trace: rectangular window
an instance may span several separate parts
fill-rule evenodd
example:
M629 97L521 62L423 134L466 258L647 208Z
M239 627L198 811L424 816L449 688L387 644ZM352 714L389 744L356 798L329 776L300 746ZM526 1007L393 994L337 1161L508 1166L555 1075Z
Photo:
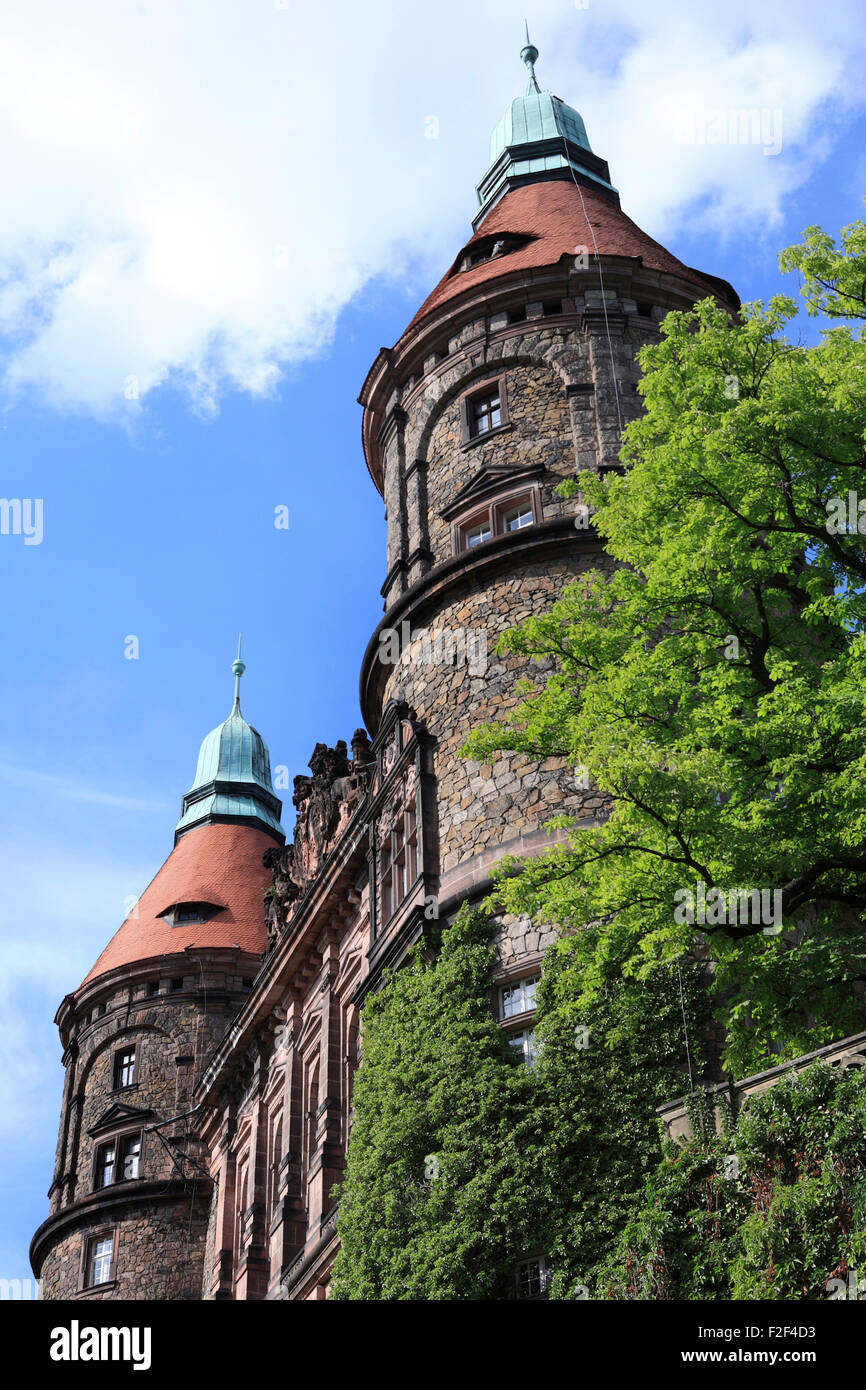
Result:
M414 885L418 869L417 824L415 806L403 808L380 854L380 872L382 888L382 905L383 923L387 921L397 910Z
M485 521L467 529L464 533L465 543L466 548L472 548L490 539L492 534L489 521Z
M139 1165L141 1149L141 1134L125 1137L122 1141L122 1180L130 1180L139 1177Z
M121 1089L131 1086L135 1079L135 1049L124 1049L115 1055L114 1062L114 1089Z
M540 977L536 975L500 988L500 1019L509 1019L515 1016L536 1009L536 988Z
M418 868L417 839L417 827L414 807L407 807L405 815L406 837L406 858L407 892L413 885L417 876Z
M390 842L383 847L381 858L382 896L383 919L387 920L392 915L394 906L393 901L393 891L391 865L391 849Z
M102 1189L112 1184L114 1180L116 1157L116 1141L113 1140L99 1147L97 1159L97 1186Z
M508 1040L511 1046L521 1053L523 1062L530 1068L534 1067L537 1056L537 1050L534 1033L531 1029L526 1029L519 1032L510 1034Z
M521 1262L517 1268L517 1298L522 1299L540 1298L546 1295L550 1272L547 1262L543 1255L535 1258Z
M91 1287L107 1283L111 1280L114 1251L114 1234L93 1237L88 1243L86 1265L86 1286Z
M503 516L503 527L506 532L518 530L533 523L534 519L533 510L530 502L524 502L505 512Z
M484 510L468 514L454 523L455 553L473 548L497 536L506 535L533 525L543 516L537 491L516 497L512 496L501 500L493 499Z
M489 432L501 424L501 404L499 391L497 391L473 399L470 403L470 431L472 436L476 437Z

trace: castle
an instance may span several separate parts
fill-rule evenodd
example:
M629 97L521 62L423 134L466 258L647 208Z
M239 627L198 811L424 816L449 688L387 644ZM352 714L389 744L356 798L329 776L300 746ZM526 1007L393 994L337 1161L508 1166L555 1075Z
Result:
M362 1001L430 928L486 893L492 866L504 855L534 855L553 838L542 826L556 812L592 824L604 811L603 799L560 762L505 755L484 766L459 757L467 732L513 705L519 660L495 654L499 633L546 607L573 576L610 564L578 502L558 498L557 485L580 470L616 470L622 428L639 412L637 355L666 313L712 295L733 314L739 301L728 283L682 264L625 216L605 161L592 151L581 115L537 85L535 47L526 42L528 85L495 126L471 235L394 347L380 350L361 389L364 458L388 515L383 617L361 660L360 701L365 728L334 747L315 745L308 775L294 779L295 830L287 842L265 741L241 714L239 653L232 713L203 742L169 856L82 983L58 1009L65 1080L49 1216L34 1236L30 1257L47 1299L325 1299L339 1235L332 1191L345 1168ZM532 1062L534 987L549 936L522 919L499 918L491 1002L514 1046ZM544 1280L537 1260L518 1272L517 1289L532 1297Z

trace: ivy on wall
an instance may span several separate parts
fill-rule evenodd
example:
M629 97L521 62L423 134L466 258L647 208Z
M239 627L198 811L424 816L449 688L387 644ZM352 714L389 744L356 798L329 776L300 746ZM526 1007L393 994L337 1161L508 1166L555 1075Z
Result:
M642 984L612 977L591 1008L574 1008L568 938L558 941L545 958L535 1033L541 1045L535 1068L528 1070L509 1043L491 1008L490 978L494 960L489 917L465 906L442 934L437 952L416 948L409 960L364 1007L362 1063L355 1080L355 1113L337 1223L342 1246L332 1275L331 1296L338 1299L509 1299L516 1295L516 1267L525 1257L543 1253L552 1263L551 1298L581 1298L597 1284L597 1269L609 1256L660 1149L654 1106L688 1088L683 1008L694 1040L699 1035L705 996L697 967L683 967L682 998L677 977L661 971Z
M840 1073L818 1062L756 1098L718 1135L695 1113L698 1133L684 1145L668 1144L665 1159L647 1181L644 1197L625 1227L613 1259L599 1273L596 1296L631 1299L728 1300L812 1300L866 1295L866 1070L852 1068Z

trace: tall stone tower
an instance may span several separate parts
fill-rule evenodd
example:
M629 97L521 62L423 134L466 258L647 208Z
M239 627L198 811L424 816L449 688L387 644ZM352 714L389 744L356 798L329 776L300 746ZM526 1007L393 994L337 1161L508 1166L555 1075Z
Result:
M568 580L607 561L578 502L558 499L556 486L582 470L617 469L622 427L638 413L639 348L658 336L659 319L711 294L733 309L738 301L730 285L686 267L637 227L622 211L606 162L592 151L581 115L539 87L534 70L538 51L529 42L520 55L529 70L526 93L511 103L491 136L489 166L479 183L474 232L392 350L381 350L362 389L364 445L368 468L387 505L386 616L366 651L361 678L361 703L368 729L376 731L388 701L403 700L435 739L441 911L487 886L491 862L505 853L530 854L551 840L539 827L555 811L591 820L600 809L600 798L576 786L574 770L505 755L484 768L461 759L457 751L471 728L501 716L511 703L519 661L493 655L499 633L550 604ZM411 635L428 627L445 647L467 642L477 661L451 664L425 660L424 643ZM406 637L398 664L382 662L383 634L394 629ZM479 642L486 646L486 665L476 658Z
M263 894L271 877L261 863L266 848L282 845L281 804L273 792L267 744L240 714L239 684L245 663L234 662L235 698L231 714L201 744L193 787L184 797L173 850L77 990L64 999L57 1014L66 1073L49 1217L34 1236L30 1255L45 1298L189 1299L201 1297L202 1261L212 1187L202 1148L191 1129L194 1091L204 1063L252 987L265 943Z

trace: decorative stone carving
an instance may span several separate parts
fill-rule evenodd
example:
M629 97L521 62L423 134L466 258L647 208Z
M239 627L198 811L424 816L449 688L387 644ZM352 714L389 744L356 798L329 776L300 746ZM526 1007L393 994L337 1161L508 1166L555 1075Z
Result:
M368 786L372 760L369 739L362 728L352 738L352 759L348 759L346 742L340 739L333 748L323 743L316 744L309 762L312 776L295 776L293 802L298 813L292 842L266 850L262 861L273 873L273 888L267 901L266 912L269 933L268 950L272 949L280 931L285 929L297 901L317 874L322 864L341 836Z

